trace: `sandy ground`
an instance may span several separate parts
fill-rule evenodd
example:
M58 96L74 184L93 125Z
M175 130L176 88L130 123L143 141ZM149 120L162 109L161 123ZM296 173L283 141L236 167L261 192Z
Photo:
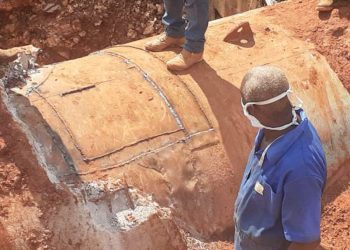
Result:
M33 249L52 249L50 242L51 233L47 228L47 216L61 204L65 202L64 193L57 191L49 181L43 170L39 167L28 142L16 124L5 110L4 105L0 102L0 243L0 249L22 249L14 246L4 229L4 225L13 225L12 229L22 233L18 236L23 238L24 244L29 242ZM280 17L275 20L292 29L300 38L314 44L317 50L325 56L346 87L350 90L350 34L349 30L350 6L346 1L338 1L337 8L330 13L319 15L315 10L316 1L294 0L273 9L268 7L265 11L266 15L272 15ZM50 53L44 54L45 56L54 55L56 60L63 60L71 57L84 55L91 52L89 37L81 33L78 44L75 34L66 34L63 41L72 45L68 51L58 46L48 47L55 44L52 38L57 25L50 26L44 36L36 27L44 27L49 24L44 23L39 10L35 14L26 8L12 13L0 13L0 22L6 24L0 28L0 48L22 45L24 40L19 37L28 36L25 32L25 14L36 20L32 26L29 42L34 41L37 45L49 48ZM322 243L325 249L350 249L350 170L349 166L337 183L327 189L324 198L324 205L322 221ZM105 30L97 36L105 42L100 43L96 40L92 49L99 49L118 42L107 36L108 25L101 28L98 20L86 19L93 30ZM232 242L219 242L208 244L201 244L194 242L189 249L232 249ZM20 27L7 26L11 20L22 19ZM69 12L63 11L68 15L59 20L69 20L70 25L74 24ZM137 36L133 38L130 37L124 41L142 37L145 29L137 31ZM282 17L288 15L293 16L293 22L285 22ZM156 9L151 8L153 17L161 18ZM13 33L11 40L7 29L14 29ZM52 17L52 13L47 13L51 18L53 22L59 13ZM130 29L123 29L123 36L127 35ZM85 30L81 28L76 31L78 35ZM148 6L141 3L143 10L147 10ZM79 53L71 53L71 48L76 49ZM160 32L160 28L156 26L154 33ZM77 9L83 11L80 5Z

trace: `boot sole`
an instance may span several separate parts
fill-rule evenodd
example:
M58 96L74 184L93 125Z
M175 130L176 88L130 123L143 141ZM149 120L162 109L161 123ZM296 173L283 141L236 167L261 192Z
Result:
M186 70L199 63L203 61L204 61L203 57L202 59L185 68L172 68L171 66L167 65L167 69L170 71L182 71Z
M334 7L332 6L318 6L317 5L316 10L322 12L327 12L333 10Z

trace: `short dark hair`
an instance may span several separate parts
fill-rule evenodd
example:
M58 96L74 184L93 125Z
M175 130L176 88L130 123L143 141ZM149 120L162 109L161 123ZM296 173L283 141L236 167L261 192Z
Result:
M245 102L254 102L267 100L279 95L289 89L289 84L288 80L286 76L282 70L276 67L272 66L257 66L248 71L244 77L241 84L241 93L242 97Z

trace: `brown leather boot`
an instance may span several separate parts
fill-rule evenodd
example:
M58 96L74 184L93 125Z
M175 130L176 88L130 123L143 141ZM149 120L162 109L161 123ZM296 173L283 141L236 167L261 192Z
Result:
M167 67L169 70L178 71L184 70L189 68L193 65L203 60L203 52L199 53L192 53L184 49L183 49L181 53L176 56L176 57L172 59L167 62Z
M318 0L318 4L316 8L316 10L317 10L321 12L331 11L333 8L333 4L334 0Z
M164 32L163 34L160 35L160 36L153 40L145 44L145 49L150 51L157 52L163 51L165 49L172 46L182 46L185 42L185 38L183 37L179 38L175 38L167 36Z

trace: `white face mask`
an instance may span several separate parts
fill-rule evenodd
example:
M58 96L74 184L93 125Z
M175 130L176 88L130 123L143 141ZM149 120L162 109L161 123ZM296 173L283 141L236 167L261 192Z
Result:
M265 105L273 103L278 101L285 97L290 95L292 92L291 88L287 90L287 91L277 96L267 100L258 102L249 102L245 104L244 105L242 99L241 102L243 109L244 114L250 121L253 127L260 128L264 128L270 130L283 130L289 127L294 125L298 125L298 117L296 113L296 110L300 109L302 106L302 101L297 97L296 97L299 103L296 107L293 107L292 112L293 117L291 122L285 125L278 127L269 127L262 124L260 122L257 118L249 114L248 109L249 106L254 105Z

